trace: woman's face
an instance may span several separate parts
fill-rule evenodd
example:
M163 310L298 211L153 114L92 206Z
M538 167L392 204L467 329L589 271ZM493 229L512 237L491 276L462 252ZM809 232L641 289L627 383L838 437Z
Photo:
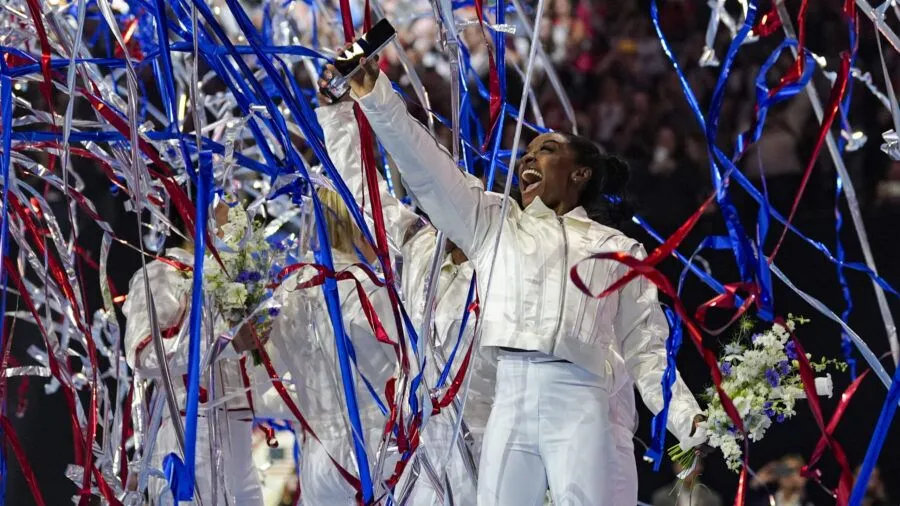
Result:
M516 165L516 171L522 196L522 203L526 208L537 196L548 207L562 214L575 207L580 190L584 183L583 178L575 175L579 168L576 162L576 155L565 136L555 133L541 134L530 143L525 154ZM587 169L587 179L591 176Z

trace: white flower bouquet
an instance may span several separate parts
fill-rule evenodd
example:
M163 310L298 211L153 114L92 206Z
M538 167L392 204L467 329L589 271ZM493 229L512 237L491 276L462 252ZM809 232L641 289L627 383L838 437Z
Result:
M741 331L736 339L725 347L719 366L723 377L721 385L724 391L732 400L746 431L746 435L752 443L761 440L773 423L781 423L795 415L796 401L806 397L799 371L797 350L790 336L797 325L806 324L808 320L790 315L784 325L776 323L766 331L752 335L748 344L744 338L755 325L751 320L741 320ZM706 419L697 426L705 430L709 438L707 444L722 451L727 467L737 472L743 463L743 445L745 435L739 432L726 412L714 387L710 385L704 395L709 404L703 414ZM692 467L695 454L693 450L684 451L678 444L669 449L669 457L687 469ZM810 362L815 372L824 372L830 365L844 372L847 366L843 362L823 359L817 363ZM831 375L816 378L816 390L819 395L832 396Z
M204 280L213 308L227 327L223 330L236 336L249 330L245 325L251 325L262 343L268 338L274 320L281 310L273 301L271 285L287 261L288 242L284 241L267 241L262 224L251 220L246 210L238 204L228 208L227 219L218 226L220 263L210 255L204 263ZM260 363L260 357L256 349L252 351L256 365Z

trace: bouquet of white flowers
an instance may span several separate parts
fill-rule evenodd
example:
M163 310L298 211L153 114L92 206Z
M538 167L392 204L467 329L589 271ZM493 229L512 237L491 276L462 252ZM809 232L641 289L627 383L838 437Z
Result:
M252 325L260 339L265 342L272 327L273 320L281 311L272 299L273 292L269 287L286 263L288 246L287 241L267 241L262 224L251 221L246 210L238 204L228 209L226 221L219 226L220 244L225 246L218 251L221 264L214 258L208 258L204 265L204 276L207 292L212 300L213 310L218 313L227 328L219 330L237 335L245 324ZM253 355L256 363L261 362L258 353L255 349Z
M724 355L718 363L723 377L721 387L731 399L743 422L747 437L753 442L761 440L772 423L781 423L795 415L796 401L806 397L799 371L799 365L796 347L790 336L798 324L808 323L805 319L790 315L784 325L777 323L764 332L752 335L749 345L742 341L747 332L743 332L731 343L725 346ZM711 386L704 392L708 405L703 414L707 418L698 426L706 431L709 437L707 444L711 447L721 449L729 470L738 471L742 464L742 444L745 436L739 432L724 409L715 388ZM670 458L688 469L693 466L694 450L683 451L678 444L669 449ZM832 396L831 375L815 379L817 394ZM843 362L823 359L817 363L811 362L813 369L820 373L831 365L842 371L848 367ZM741 322L742 329L752 329L754 323L745 320Z

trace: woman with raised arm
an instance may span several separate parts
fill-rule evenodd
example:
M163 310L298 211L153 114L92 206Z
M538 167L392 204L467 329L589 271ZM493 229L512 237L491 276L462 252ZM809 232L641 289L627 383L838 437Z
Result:
M599 300L586 296L569 281L570 268L597 252L622 252L641 259L646 255L641 244L611 227L625 214L620 199L628 178L628 167L617 158L603 155L595 145L580 137L559 133L542 134L533 140L516 166L524 208L512 202L505 216L501 211L503 196L485 191L480 181L459 171L449 154L408 112L386 77L370 62L351 81L352 93L385 149L392 155L408 188L437 227L465 252L479 275L483 305L481 345L496 349L499 357L495 400L485 434L479 471L478 504L494 506L541 504L548 483L555 505L611 505L613 489L611 467L617 465L609 415L612 380L606 366L612 349L620 349L628 372L651 411L659 412L663 405L661 381L666 365L665 340L668 328L653 285L639 276L613 295ZM684 447L695 447L706 438L695 430L702 411L680 378L674 386L668 426ZM628 268L613 261L594 261L580 264L577 271L595 294L600 292L625 274ZM493 286L487 287L492 268Z

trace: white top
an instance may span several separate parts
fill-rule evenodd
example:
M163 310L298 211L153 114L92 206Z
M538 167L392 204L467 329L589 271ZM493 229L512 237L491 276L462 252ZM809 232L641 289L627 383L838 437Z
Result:
M183 272L173 265L159 260L154 260L146 265L149 284L157 312L157 319L177 400L182 407L186 397L186 382L189 342L189 325L192 282L192 275L190 271ZM122 309L126 322L124 341L125 346L126 362L141 378L159 378L161 374L157 357L151 339L151 329L142 270L138 270L130 281L128 295ZM241 413L241 417L249 414L246 398L242 394L244 388L238 361L240 357L232 346L228 346L216 357L221 367L224 391L217 392L217 399L227 399L228 411ZM187 266L193 265L193 254L179 248L173 248L166 251L166 257ZM205 329L208 322L204 321L204 334L200 340L201 362L207 348ZM201 371L201 387L206 389L208 376Z

